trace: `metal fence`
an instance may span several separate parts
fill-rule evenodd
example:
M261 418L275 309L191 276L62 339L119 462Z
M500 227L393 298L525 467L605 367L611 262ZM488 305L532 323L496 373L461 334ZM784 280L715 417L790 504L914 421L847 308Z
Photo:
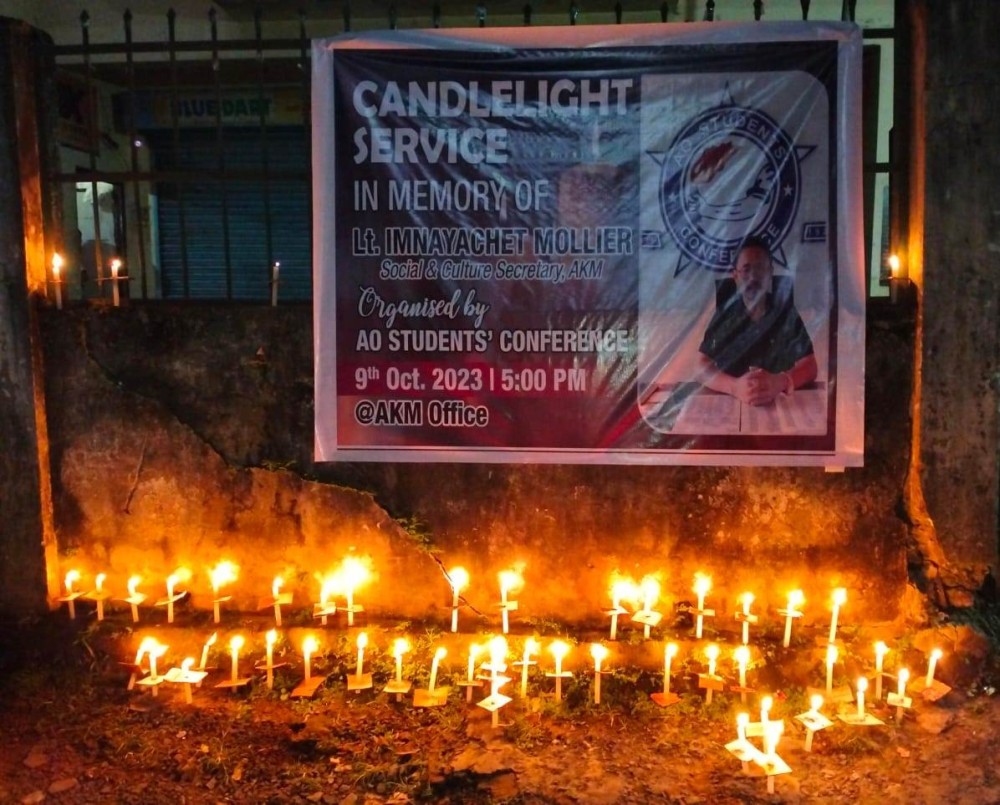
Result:
M492 23L487 2L476 3L463 18L435 1L427 10L389 5L380 20L372 12L359 17L345 0L339 20L310 21L304 12L266 19L260 5L248 8L244 26L253 36L223 37L214 7L198 25L205 33L200 37L178 37L178 17L172 9L163 14L164 39L135 41L131 12L123 14L118 41L91 41L92 20L85 11L79 18L79 44L58 44L56 48L60 169L50 177L62 195L66 287L70 298L112 297L115 292L140 299L216 299L247 301L282 300L308 300L311 296L310 125L310 40L358 28L437 27ZM759 21L770 11L762 0L668 0L625 11L621 0L593 17L615 23L638 21L716 20L722 9L747 13ZM876 270L883 254L871 244L887 226L889 159L866 147L865 166L869 253ZM546 5L527 3L514 13L515 24L532 25L546 11L544 22L574 25L586 21L576 0L572 1L560 21ZM895 31L890 26L866 28L865 39L891 42ZM858 0L842 0L839 19L856 20ZM816 3L800 0L795 17L808 21ZM265 36L265 27L281 28L282 36ZM228 6L245 7L241 0L230 0Z

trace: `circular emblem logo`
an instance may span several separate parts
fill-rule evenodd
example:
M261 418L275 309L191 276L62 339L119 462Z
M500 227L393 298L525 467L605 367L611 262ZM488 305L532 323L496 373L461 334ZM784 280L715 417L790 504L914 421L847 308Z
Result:
M794 220L800 197L801 173L795 146L788 134L768 115L760 110L732 105L726 105L703 112L688 122L673 140L662 162L659 195L661 213L667 228L684 258L712 270L725 271L732 267L740 243L750 235L759 236L774 250L786 236Z

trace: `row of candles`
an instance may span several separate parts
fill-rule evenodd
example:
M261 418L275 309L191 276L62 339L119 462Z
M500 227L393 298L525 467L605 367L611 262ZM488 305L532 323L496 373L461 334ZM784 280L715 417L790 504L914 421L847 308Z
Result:
M620 618L630 615L633 622L642 625L645 639L651 638L651 630L662 621L662 613L655 609L661 594L660 581L653 575L647 575L639 582L615 573L610 582L611 609L604 611L610 618L610 641L617 640ZM355 602L355 593L371 579L370 561L354 555L345 558L333 573L320 578L319 601L314 604L314 614L326 626L330 617L340 611L346 613L348 626L354 626L354 616L365 608ZM80 598L95 601L98 621L104 619L104 605L113 595L105 589L106 573L95 576L95 588L88 592L76 587L81 578L79 571L71 569L64 578L64 594L59 600L66 603L71 618L75 618L75 602ZM518 603L513 597L525 584L519 570L507 569L498 573L502 634L509 634L510 614L518 609ZM230 561L222 561L208 570L213 596L214 622L220 623L221 605L232 598L221 590L237 580L239 567ZM711 577L697 572L692 590L697 595L697 604L689 610L694 620L695 638L702 639L706 619L716 616L715 610L705 607L706 598L711 589ZM168 624L174 622L174 605L186 595L180 587L193 578L189 569L181 567L166 578L166 597L155 601L155 606L166 607ZM454 567L447 572L452 594L451 631L458 632L463 590L469 586L469 573L463 567ZM800 589L789 592L786 607L776 610L784 620L783 647L790 646L794 621L804 615L804 595ZM756 597L750 591L739 595L740 605L734 616L741 625L742 644L749 645L750 626L759 623L759 616L751 611ZM276 625L281 626L281 608L292 603L292 593L283 592L284 578L279 575L272 582L270 598L264 601L261 608L273 608ZM134 623L139 621L139 606L147 602L147 596L138 590L143 578L136 575L127 581L127 595L121 600L130 605ZM835 643L840 611L848 599L846 588L837 588L832 591L829 643ZM345 603L337 605L336 597L344 597Z
M62 270L65 263L62 256L57 252L53 254L51 263L52 271L52 284L54 291L56 306L59 311L63 305L62 287L65 282L62 278ZM113 256L109 261L110 275L108 279L112 284L113 305L116 307L120 306L120 297L119 282L130 279L122 271L124 265L121 259ZM279 280L280 262L275 260L271 267L271 306L277 306L277 300Z

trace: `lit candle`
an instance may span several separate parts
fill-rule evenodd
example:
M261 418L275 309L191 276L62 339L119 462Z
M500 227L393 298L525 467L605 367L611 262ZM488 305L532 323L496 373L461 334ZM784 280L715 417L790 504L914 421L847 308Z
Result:
M149 649L150 669L149 678L155 682L159 678L157 670L157 659L161 657L167 652L168 646L161 644L154 639ZM157 696L158 687L154 685L152 688L153 697Z
M118 285L119 281L119 272L122 264L120 259L114 258L110 262L113 299L113 305L117 308L120 304L120 294Z
M124 600L130 604L132 619L134 623L139 623L139 614L138 605L142 603L147 596L137 591L138 584L141 582L141 577L137 575L133 575L128 580L127 585L128 597Z
M178 568L174 573L169 576L166 581L167 595L166 601L167 611L167 622L171 625L174 621L174 601L181 596L175 594L175 586L190 579L190 571L186 568Z
M769 771L773 768L778 759L776 753L777 747L784 728L783 720L769 723L764 734L764 748ZM774 794L775 789L774 774L767 774L767 790L769 794Z
M929 657L928 668L925 681L925 685L928 689L934 684L936 665L938 661L943 655L942 649L934 648Z
M282 623L280 593L284 580L282 576L276 576L272 583L272 593L275 621L276 626L280 627Z
M809 721L806 722L807 728L807 732L804 747L804 751L811 752L813 737L816 731L817 722L820 718L820 709L824 702L823 697L818 694L813 694L810 698L810 708L807 714Z
M395 662L396 682L402 682L402 661L403 655L409 651L410 647L409 642L404 638L398 638L394 641L393 648L393 655Z
M317 639L313 635L308 635L303 639L302 648L304 663L304 682L308 682L311 677L311 657L318 647Z
M106 573L99 573L95 579L95 597L97 617L97 621L103 621L104 617L104 598L103 583L106 578Z
M834 665L838 657L838 650L836 646L831 644L827 647L826 656L826 694L832 694L833 686L833 671Z
M601 666L603 661L608 655L608 649L604 646L598 643L591 644L591 655L594 660L594 671L595 675L594 692L594 704L600 704L601 694Z
M235 684L238 680L238 669L239 653L245 642L243 636L239 635L235 635L230 640L231 664L231 682Z
M220 624L220 606L222 599L219 598L219 591L222 586L236 580L238 575L238 567L232 562L227 560L219 563L213 568L209 572L213 593L213 604L214 624Z
M666 645L664 649L664 667L663 690L664 695L670 694L672 661L678 651L678 645L671 642Z
M64 581L66 592L66 600L70 619L75 621L75 592L73 588L75 582L80 579L80 572L74 569L67 572Z
M716 664L719 654L719 647L714 644L709 644L705 650L705 654L708 661L708 676L713 678L716 674ZM711 704L713 699L713 688L709 686L706 690L706 704Z
M738 665L739 683L742 704L746 702L746 672L750 654L748 646L742 645L735 649L734 655Z
M829 637L829 643L835 643L839 610L846 602L847 598L847 591L843 588L837 588L833 591L832 610Z
M819 715L819 712L824 702L822 695L818 694L813 694L810 698L810 707L809 714L813 716Z
M874 644L875 656L875 697L876 701L881 701L882 697L883 669L884 656L890 651L884 641L879 641Z
M356 676L361 677L363 673L364 655L365 649L368 644L368 637L365 632L361 632L358 636L356 641L357 651L357 665Z
M695 635L696 639L701 639L703 634L704 610L705 597L711 586L711 578L701 573L697 573L695 577L694 591L696 592L698 599L696 615L696 626Z
M903 718L905 708L902 703L905 699L906 686L910 676L909 670L905 668L899 668L897 675L897 695L899 704L897 707L897 722Z
M765 696L761 698L760 707L760 723L766 727L770 720L769 714L773 706L773 698L770 696Z
M271 305L276 307L277 303L279 278L280 262L275 260L272 266L271 291Z
M462 567L454 567L448 573L452 588L453 596L451 626L451 631L454 633L458 631L458 614L460 602L460 591L468 585L469 579L469 573Z
M550 644L549 649L553 656L555 661L555 700L560 703L562 696L562 661L570 649L569 645L562 641L557 640Z
M269 690L273 688L273 648L277 639L277 630L271 629L265 634L266 646L266 683Z
M499 581L501 597L501 602L500 606L502 615L502 633L506 635L509 631L509 617L508 612L512 605L508 600L508 594L517 589L523 584L523 580L520 574L513 570L504 570L499 573Z
M610 640L617 640L617 635L618 616L625 611L622 606L622 600L635 601L638 594L638 588L632 579L626 578L617 578L612 582L611 589L612 607L610 611L611 622L610 629Z
M199 669L203 671L206 669L207 665L209 650L215 644L218 635L214 632L205 643L203 647Z
M60 254L54 253L52 259L53 283L54 284L57 310L62 310L61 272L61 268L63 264L63 259Z
M866 678L863 677L858 679L856 688L857 710L857 718L863 721L865 718L865 693L868 683Z
M447 652L444 647L438 647L435 652L432 661L428 690L429 694L433 694L435 687L439 665L441 660L446 656Z
M355 608L353 598L355 590L368 581L370 574L367 565L358 557L349 556L344 559L341 566L341 573L347 604L348 626L354 626L354 613L361 610L361 607Z
M329 575L322 579L320 594L320 601L319 605L321 616L321 625L326 626L328 623L328 615L330 612L329 599L334 593L338 581L336 575Z
M527 699L528 679L528 671L532 663L531 658L532 654L537 653L540 649L540 645L537 640L529 637L525 642L522 658L521 683L520 694L522 699Z
M507 640L500 635L491 640L489 645L491 672L491 697L499 695L500 679L499 669L505 664L508 647ZM499 727L499 707L494 707L491 712L491 725L494 729Z
M749 723L749 714L745 712L742 712L737 714L737 735L739 741L746 741L746 729Z
M742 605L742 642L744 646L748 645L749 639L749 628L751 616L750 609L755 597L752 592L744 592L741 597Z
M789 593L787 607L784 613L786 618L783 642L783 647L788 648L790 645L793 619L801 616L802 612L796 609L804 603L804 596L802 590L794 590Z
M643 612L653 612L657 601L660 595L660 584L657 578L651 575L647 575L640 581L639 592L642 599L642 608ZM644 639L649 639L651 634L651 624L647 621L644 625Z
M475 678L476 659L478 654L482 651L482 646L477 643L470 644L468 657L467 674L466 701L471 703L472 699L472 689Z
M192 684L186 681L183 685L185 700L185 702L189 704L193 703L193 695ZM194 663L194 658L186 658L181 665L182 674L187 675L191 670Z

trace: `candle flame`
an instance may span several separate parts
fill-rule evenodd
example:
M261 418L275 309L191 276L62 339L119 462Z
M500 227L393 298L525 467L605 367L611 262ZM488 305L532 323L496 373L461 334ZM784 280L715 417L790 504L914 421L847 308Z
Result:
M275 577L272 583L272 598L277 598L279 594L280 590L284 584L284 579L281 575Z
M168 651L168 645L160 643L154 639L153 646L148 650L151 657L158 658L162 657Z
M78 570L74 569L67 572L64 582L68 594L73 592L73 586L76 581L80 579L81 574Z
M52 266L54 275L58 279L60 271L64 263L62 256L58 252L54 252L52 259Z
M707 594L711 588L712 584L711 577L704 574L704 573L699 572L695 574L694 591L699 595L703 596Z
M534 637L528 637L525 643L524 650L525 658L530 658L531 655L537 653L540 649L540 644Z
M193 667L195 662L194 658L189 657L184 659L181 665L182 671L189 671Z
M324 607L331 596L335 594L339 580L336 574L329 574L321 579L320 602Z
M788 599L788 610L793 611L795 610L804 603L804 591L796 589L789 592Z
M110 267L113 275L117 277L122 264L121 260L117 258L113 258L110 262Z
M483 646L479 644L473 643L469 645L469 653L470 659L474 660L476 656L483 651Z
M711 662L715 662L718 658L720 649L718 645L714 644L709 644L705 649L705 655Z
M666 655L672 658L676 656L678 652L678 647L676 643L671 642L666 645L665 649Z
M150 653L152 649L157 643L156 638L148 636L141 641L137 651L134 664L139 665L142 659L146 654Z
M508 644L506 639L502 636L497 636L492 638L489 644L489 648L491 659L491 664L497 665L502 664L508 652Z
M245 638L241 635L234 635L230 640L229 644L232 651L238 652L243 647L245 643Z
M338 572L341 590L346 593L352 593L369 581L371 574L369 567L371 562L370 558L363 558L355 556L347 556L342 562Z
M735 649L734 654L735 658L740 665L744 666L749 662L750 656L749 647L741 645Z
M128 592L130 597L136 596L138 584L142 581L141 577L137 575L133 575L128 579L127 586Z
M639 589L643 604L643 609L650 612L658 600L660 593L660 584L658 579L652 575L647 575L642 578L639 585Z
M221 586L228 584L236 580L238 576L239 567L231 561L225 560L218 563L215 567L210 570L210 577L213 590L217 592Z
M447 654L447 650L443 647L438 647L435 652L433 659L434 662L440 662Z
M277 638L277 632L275 629L271 629L266 633L265 637L267 646L272 646L276 644Z
M749 714L745 712L741 712L737 714L737 723L738 727L744 728L749 724L750 718Z
M874 644L875 653L879 657L884 657L888 653L889 649L884 641L879 641Z
M760 709L763 714L769 714L773 706L773 698L769 695L762 697L760 704Z
M901 263L899 256L895 254L891 254L888 258L888 264L891 276L894 278L898 277L900 269Z
M404 638L397 638L394 642L392 651L394 658L399 658L410 650L410 643Z
M939 648L935 648L931 651L930 658L936 661L940 659L943 655L943 651Z
M612 577L612 581L610 587L610 595L612 599L613 607L618 608L623 600L634 604L639 598L639 587L631 577L618 576L617 571Z
M744 614L749 614L750 607L755 599L754 593L747 591L749 592L744 592L741 596L742 605L743 605Z
M218 632L214 632L208 639L205 644L206 647L211 647L216 643L218 636Z
M557 639L549 645L549 650L556 659L560 661L564 658L569 651L571 647L566 643Z
M457 593L468 585L469 581L469 574L465 568L458 566L448 571L448 575L452 587L455 593Z
M608 657L609 651L607 647L599 643L592 643L590 649L591 656L597 664L599 664Z
M95 578L96 589L98 592L102 591L103 584L107 577L105 573L99 573Z
M191 579L191 573L189 569L185 567L179 568L167 578L166 583L169 596L172 596L176 585L185 583Z
M839 653L837 646L833 645L828 645L826 653L826 658L827 664L831 665L835 663L838 657Z
M900 668L898 672L898 679L901 687L905 685L908 681L910 677L910 673L908 669L904 668Z
M302 647L303 655L310 656L318 649L318 642L315 636L311 635L307 635L303 640Z
M857 689L860 694L866 691L868 686L868 680L863 677L857 680Z
M823 696L817 694L813 694L810 699L810 703L812 711L819 711L822 706L824 702Z
M369 640L367 633L362 632L358 635L356 644L358 649L363 649L368 646Z
M498 575L499 581L502 596L520 589L524 583L523 578L517 570L511 569L501 571Z
M832 593L834 606L839 607L843 606L846 602L847 598L847 592L845 588L836 588Z

